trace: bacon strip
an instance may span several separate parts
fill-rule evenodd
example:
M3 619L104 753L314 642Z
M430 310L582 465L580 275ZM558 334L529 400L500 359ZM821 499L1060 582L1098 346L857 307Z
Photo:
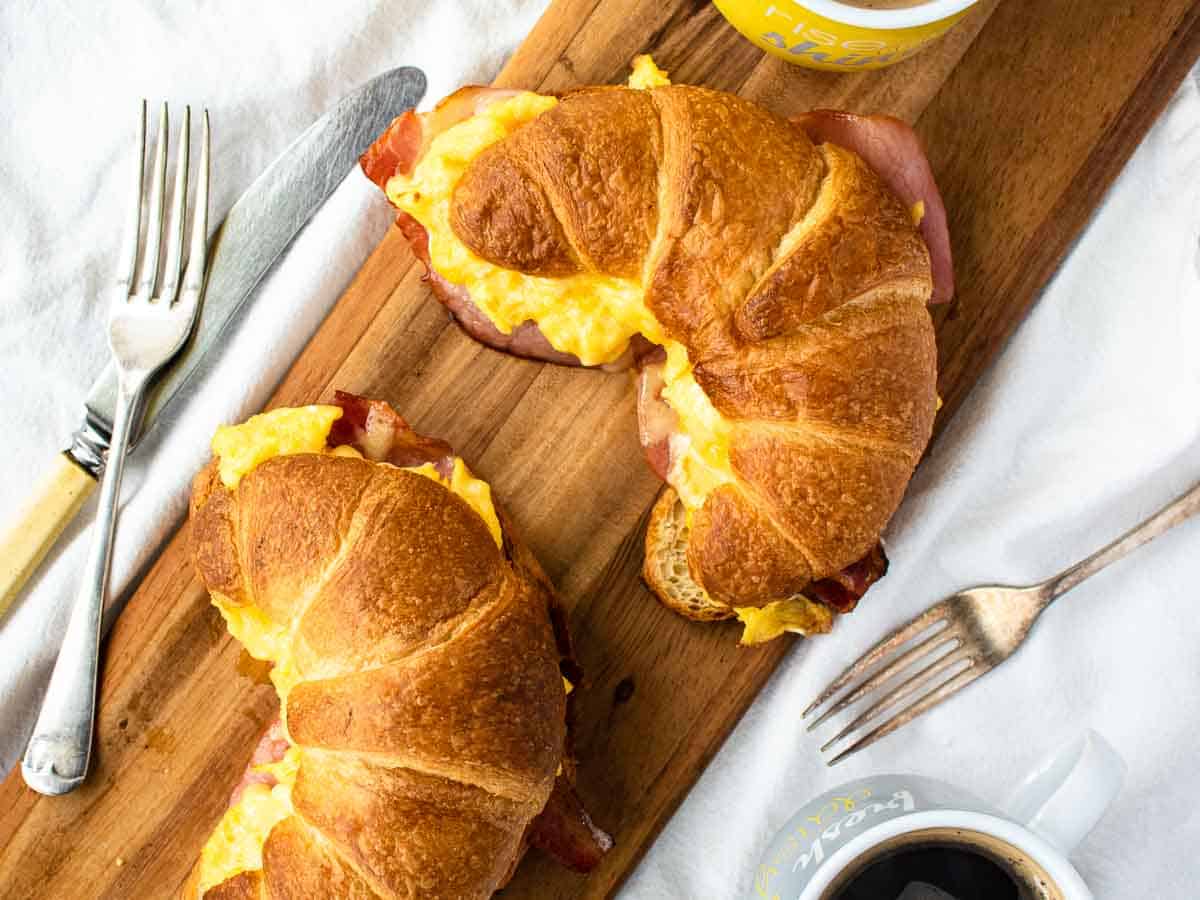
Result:
M888 561L882 544L878 542L869 553L834 576L810 584L803 592L809 598L820 602L842 614L852 611L868 589L887 573Z
M343 414L333 425L328 440L331 446L349 445L361 452L369 460L386 462L401 467L416 467L430 462L443 477L449 478L453 471L453 449L444 441L418 434L386 402L368 399L340 390L335 393L334 403L342 408Z
M945 207L919 137L907 123L893 117L881 115L861 116L842 111L819 109L795 117L791 120L801 127L815 143L833 143L853 151L863 158L901 200L910 207L921 201L925 207L920 230L930 252L934 286L931 304L949 301L954 295L954 272Z
M546 852L562 864L580 872L590 872L613 845L612 838L605 832L596 827L587 813L573 787L565 776L560 774L557 778L547 805L528 827L527 838L530 844Z

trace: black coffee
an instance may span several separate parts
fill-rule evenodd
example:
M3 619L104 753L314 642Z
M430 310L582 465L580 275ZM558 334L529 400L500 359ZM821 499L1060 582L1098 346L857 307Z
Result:
M832 900L1024 900L1031 896L1003 867L984 854L960 845L920 844L895 850L870 861L832 895Z

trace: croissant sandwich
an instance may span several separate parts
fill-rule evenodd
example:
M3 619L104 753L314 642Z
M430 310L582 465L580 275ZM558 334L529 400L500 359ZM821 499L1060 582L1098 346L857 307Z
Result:
M490 491L443 442L416 435L387 404L338 392L336 405L279 409L219 430L213 441L215 460L194 479L190 518L195 567L233 634L253 657L272 662L271 676L280 697L280 719L265 735L225 814L204 847L184 895L207 898L486 898L506 883L528 845L540 846L579 870L594 865L611 842L592 825L572 789L574 769L568 750L568 692L576 679L566 627L549 583L493 505Z
M789 122L731 94L671 83L647 56L637 58L628 87L589 87L560 96L465 87L427 114L406 113L362 156L362 167L401 212L397 222L426 266L434 293L472 336L500 350L563 364L636 368L640 435L648 460L668 485L652 511L643 575L664 604L696 619L741 618L747 644L792 631L809 634L830 630L834 611L848 611L887 567L879 540L928 441L935 412L936 349L927 302L948 299L954 289L945 212L917 137L899 120L819 111Z

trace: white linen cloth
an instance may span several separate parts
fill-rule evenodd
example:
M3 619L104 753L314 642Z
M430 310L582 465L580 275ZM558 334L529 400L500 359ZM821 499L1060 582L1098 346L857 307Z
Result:
M888 536L893 570L831 637L798 646L710 766L621 893L632 898L724 898L746 894L758 853L803 800L845 780L881 770L944 776L997 803L1036 759L1089 725L1101 731L1130 762L1127 787L1075 857L1100 898L1191 896L1200 869L1196 722L1200 705L1200 633L1192 587L1200 574L1200 522L1185 526L1069 595L1048 613L1019 657L944 708L834 770L824 768L797 715L819 688L884 631L955 588L988 581L1025 582L1045 576L1095 549L1200 478L1200 247L1200 91L1193 75L1150 135L1037 306L922 467ZM410 62L426 70L431 101L465 81L489 79L539 16L546 0L420 3L358 1L322 6L224 1L197 10L176 5L7 4L0 7L5 62L0 87L0 359L0 415L7 424L6 477L0 481L0 528L16 515L27 492L78 423L86 390L107 360L103 324L119 233L137 98L170 99L176 122L183 103L211 108L214 134L214 221L293 137L347 91L388 67ZM183 516L189 475L206 459L212 428L258 409L391 220L385 204L362 179L351 176L308 227L240 325L217 373L130 459L112 583L123 593ZM0 773L18 760L56 651L84 550L90 507L0 626Z

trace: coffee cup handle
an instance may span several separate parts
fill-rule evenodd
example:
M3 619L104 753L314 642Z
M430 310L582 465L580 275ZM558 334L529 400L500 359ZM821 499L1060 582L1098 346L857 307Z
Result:
M1069 855L1098 822L1120 789L1126 770L1126 763L1113 747L1095 731L1089 730L1048 758L1030 774L1009 800L1007 810L1011 816L1051 843L1065 855Z

